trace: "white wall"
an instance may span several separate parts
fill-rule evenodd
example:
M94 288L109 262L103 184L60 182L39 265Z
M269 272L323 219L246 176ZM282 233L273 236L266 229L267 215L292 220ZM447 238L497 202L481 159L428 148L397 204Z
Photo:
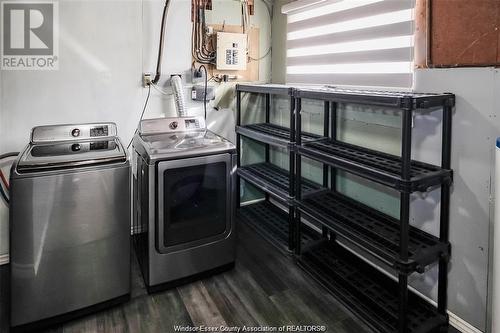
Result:
M139 119L147 92L141 85L142 72L155 72L161 19L164 0L59 0L60 22L60 67L58 71L49 72L35 71L0 71L0 152L21 150L28 143L31 127L44 124L71 123L102 121L112 121L117 123L119 135L126 145L131 139ZM162 78L158 85L165 87L170 74L185 74L190 72L191 64L190 38L191 34L190 0L172 0L168 19ZM227 24L240 24L240 3L233 0L215 0L213 4L213 23L221 23L224 18ZM145 118L149 118L173 114L172 97L152 90ZM269 44L270 23L267 10L261 1L256 1L256 15L251 17L251 23L261 28L261 49L265 49ZM8 252L8 220L6 207L0 202L0 257ZM232 112L228 110L210 112L209 123L215 123L214 127L224 134L228 132L220 123L231 125ZM270 57L261 61L261 76L264 81L270 74ZM191 104L195 112L202 112L202 103Z
M496 117L500 99L500 73L498 69L488 68L465 68L463 69L440 69L420 70L416 71L416 90L421 91L449 91L456 94L457 100L453 122L452 168L454 169L454 185L452 190L450 224L450 238L452 245L452 256L449 275L449 287L448 292L449 310L476 327L485 332L486 325L488 294L489 253L490 247L489 236L493 218L492 184L494 175L494 150L496 137L500 136L500 120ZM435 155L440 133L434 124L437 118L428 118L415 125L420 129L414 132L417 141L425 148L416 150L415 158L427 159L431 155ZM432 287L432 293L437 292L432 274L425 284ZM428 205L414 207L422 216ZM432 214L436 220L438 214L437 207ZM431 195L426 201L430 202L434 200Z

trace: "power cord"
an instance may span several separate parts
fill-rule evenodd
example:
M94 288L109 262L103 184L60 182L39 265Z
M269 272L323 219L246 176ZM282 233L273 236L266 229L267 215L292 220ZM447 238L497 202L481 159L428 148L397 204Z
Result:
M5 202L8 207L9 204L9 199L4 190L2 186L0 184L0 194L1 196Z
M139 125L143 118L147 107L150 96L151 90L151 85L152 84L148 85L148 92L142 112L137 126L134 132L134 134L132 138L127 146L127 150L129 149L133 141L133 139L135 135L138 131Z
M0 170L0 195L8 206L9 204L9 195L8 197L9 186L8 182L3 173L1 169ZM0 160L11 157L17 157L19 154L19 152L14 152L10 153L2 154L0 156Z

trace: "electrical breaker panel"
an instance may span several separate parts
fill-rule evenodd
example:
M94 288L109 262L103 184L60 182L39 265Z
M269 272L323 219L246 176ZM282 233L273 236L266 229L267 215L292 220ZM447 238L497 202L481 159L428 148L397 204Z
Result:
M247 34L235 33L217 32L217 70L246 70L247 66Z

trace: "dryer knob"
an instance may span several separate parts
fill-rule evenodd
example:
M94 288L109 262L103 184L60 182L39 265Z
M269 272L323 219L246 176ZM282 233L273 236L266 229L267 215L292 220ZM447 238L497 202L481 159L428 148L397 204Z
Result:
M74 137L79 137L81 132L80 133L80 129L76 128L72 130L71 135Z
M170 129L174 130L177 129L178 125L178 122L176 121L174 121L169 124Z

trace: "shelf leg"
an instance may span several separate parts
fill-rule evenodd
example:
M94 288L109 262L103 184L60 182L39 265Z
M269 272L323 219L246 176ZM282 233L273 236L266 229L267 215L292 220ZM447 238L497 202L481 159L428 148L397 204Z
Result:
M301 162L301 154L295 154L295 196L298 200L302 200L301 181L302 181L301 170L302 165ZM301 214L298 209L295 213L295 254L300 256L301 252ZM295 105L295 115L296 137L296 142L297 146L301 146L301 99L297 97Z
M324 116L323 125L324 123L323 136L328 138L329 134L330 118L330 102L325 100L324 105ZM323 165L323 187L327 188L328 186L329 175L328 173L329 169L328 165L324 164ZM324 225L322 228L322 232L323 238L324 238L328 239L329 235L329 230Z
M296 210L292 203L289 207L289 251L293 251L295 247L296 230L296 222L295 220ZM289 157L289 194L290 198L295 198L295 169L296 171L295 164L295 154L290 150Z
M268 123L270 122L270 104L271 96L270 94L266 94L265 97L265 122Z
M408 276L404 274L399 274L399 300L400 304L399 311L399 333L407 333L407 323L408 301Z
M265 122L268 123L270 122L270 103L271 95L269 94L265 94ZM270 161L270 146L269 144L265 144L265 160L268 164ZM265 193L265 197L266 201L269 201L270 197L269 193Z
M294 206L289 206L288 208L289 214L288 218L289 228L289 232L288 247L289 251L293 251L295 248L295 239L296 235L295 228L295 219L296 211Z
M295 135L296 137L296 133L295 118L296 118L295 113L296 106L295 103L295 99L292 95L292 97L290 97L290 110L289 117L290 129L290 142L295 142L296 140Z
M401 154L402 158L401 171L401 175L404 180L411 180L411 156L412 134L412 109L406 109L402 111L402 141ZM410 192L401 192L400 199L400 259L405 262L408 258L409 232L410 208ZM399 331L403 333L407 332L408 291L408 279L406 275L400 274L399 277L400 298L399 309Z
M451 152L452 130L452 108L448 106L443 107L442 152L442 168L447 169L451 169ZM449 226L450 204L450 184L443 184L441 187L440 222L440 233L439 237L441 242L449 242ZM447 298L448 276L448 258L441 257L439 261L438 290L438 310L440 314L447 315Z
M293 205L288 208L288 248L291 252L295 249L296 230L296 223L295 219L296 211L295 207ZM288 170L289 174L288 175L289 183L288 194L291 198L295 198L295 154L293 150L291 150L287 153L289 153ZM292 95L290 98L290 142L295 142L295 100Z
M241 126L241 91L237 91L236 94L236 110L237 108L236 117L236 124L237 126ZM241 180L239 176L236 176L236 206L238 209L241 205ZM237 167L238 169L241 165L241 137L238 133L236 136L237 162Z
M330 111L330 102L326 101L324 103L324 117L323 124L324 122L323 134L324 138L329 136L329 129L330 123L329 125ZM323 167L323 185L324 187L328 187L328 165L324 164Z
M410 210L410 193L401 193L400 204L400 260L407 260L408 258L409 228ZM399 332L403 333L407 332L408 295L408 277L404 274L399 274Z
M265 162L268 163L270 162L270 146L269 144L265 144ZM265 195L265 200L268 201L270 200L270 196L269 193L266 192Z
M330 121L331 135L331 139L335 141L337 140L337 105L336 101L331 103L330 114ZM331 167L330 170L331 177L330 182L330 187L333 192L337 192L337 170L333 167Z

